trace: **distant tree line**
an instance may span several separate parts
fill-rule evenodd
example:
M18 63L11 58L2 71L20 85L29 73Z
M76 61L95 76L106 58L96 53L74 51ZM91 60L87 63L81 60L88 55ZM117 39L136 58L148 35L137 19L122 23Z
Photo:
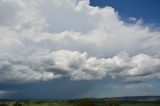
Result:
M81 99L79 100L72 100L66 101L70 104L75 104L72 106L100 106L97 104L103 104L103 106L120 106L120 103L118 101L114 100L100 101L99 101L92 99ZM12 105L12 106L23 106L23 105L24 104L28 106L33 106L31 104L33 103L30 102L25 102L24 101L22 105L22 103L23 102L16 102ZM41 101L37 102L35 101L36 104L48 103L48 106L53 106L55 105L50 102L45 102ZM6 103L1 103L0 106L11 106L11 105L10 105ZM60 104L63 102L61 101L53 101L59 104Z
M96 104L95 101L90 99L82 99L84 100L77 101L76 106L97 106L97 102ZM104 103L104 101L102 102L106 105L104 106L120 106L120 103L118 101L114 100L109 100Z

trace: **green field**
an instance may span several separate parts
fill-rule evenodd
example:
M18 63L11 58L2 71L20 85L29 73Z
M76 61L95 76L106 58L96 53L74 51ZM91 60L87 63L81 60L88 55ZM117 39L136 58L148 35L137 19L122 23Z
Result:
M124 103L120 106L160 106L160 104L158 103L137 103L133 104L129 103Z
M23 105L21 106L72 106L72 104L66 103L39 103L41 104L37 103L30 103L30 104L22 102L18 102L21 104ZM14 106L14 102L8 102L4 104L8 104L10 106Z
M160 106L160 102L157 101L153 102L146 101L146 102L141 101L141 102L136 101L134 102L128 102L126 101L124 102L125 101L121 102L123 101L118 102L112 101L112 103L109 103L109 101L96 101L98 100L94 101L94 100L88 102L92 102L95 104L86 103L89 101L79 100L81 101L77 100L75 101L71 101L73 102L67 101L18 101L19 104L21 104L21 106ZM9 106L15 106L14 104L17 102L12 101L8 102L10 101L3 102L2 100L0 103L0 105L0 106L4 106L2 105L1 104L3 104L3 103L8 105ZM82 103L78 105L77 103L79 103L77 102ZM17 106L19 105L15 105Z

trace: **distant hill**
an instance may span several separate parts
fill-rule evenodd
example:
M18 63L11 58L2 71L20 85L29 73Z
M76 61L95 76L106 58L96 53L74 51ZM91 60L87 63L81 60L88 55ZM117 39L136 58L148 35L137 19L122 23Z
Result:
M110 99L114 99L118 101L160 101L160 96L127 96L125 97L119 97L105 98L99 98L102 100L106 101Z
M160 96L128 96L124 97L117 97L103 98L88 98L93 100L96 101L107 101L112 99L118 101L152 101L150 102L155 101L160 101ZM37 99L0 99L0 103L2 101L7 101L5 102L9 101L7 102L18 101L72 101L73 100L74 101L84 99L86 98L82 98L80 99L75 99L61 100L49 99L45 100L44 98L44 100L40 99L41 100Z

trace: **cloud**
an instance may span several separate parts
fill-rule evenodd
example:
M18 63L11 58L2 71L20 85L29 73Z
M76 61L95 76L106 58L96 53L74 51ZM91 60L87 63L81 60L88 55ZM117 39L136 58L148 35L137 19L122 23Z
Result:
M0 91L0 98L7 95L7 94L11 93L11 91L1 90Z
M159 30L152 30L148 25L143 25L142 21L134 19L135 23L127 23L121 20L117 12L111 7L100 8L89 6L89 1L87 0L82 1L76 0L64 0L63 2L58 0L41 0L37 1L33 0L28 1L26 0L1 0L0 3L0 74L1 77L0 82L6 82L19 83L41 81L45 81L62 77L68 77L72 80L84 80L103 79L109 75L115 78L122 78L125 82L136 81L158 80L160 78L159 74L160 58L159 46L160 34Z
M111 58L103 58L89 57L86 52L82 53L81 53L77 51L59 50L60 51L52 52L34 53L29 56L22 59L12 59L14 60L6 59L1 59L0 64L0 73L1 78L0 80L1 82L8 81L23 82L38 81L42 80L44 81L56 78L63 77L68 77L73 80L83 80L102 79L106 77L108 75L112 76L114 78L123 78L127 80L125 81L135 81L133 80L143 81L143 79L148 80L155 80L160 78L159 76L160 60L160 59L154 58L154 57L143 54L139 54L135 56L131 57L127 54L126 53L122 53Z

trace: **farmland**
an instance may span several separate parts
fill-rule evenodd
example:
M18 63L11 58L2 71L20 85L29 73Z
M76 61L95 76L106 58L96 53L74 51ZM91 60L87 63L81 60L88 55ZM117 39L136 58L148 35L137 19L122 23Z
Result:
M35 99L31 100L1 100L0 102L0 106L160 106L160 102L159 97L123 97L121 98L101 98L97 99L93 98L81 99L62 100L33 100Z

